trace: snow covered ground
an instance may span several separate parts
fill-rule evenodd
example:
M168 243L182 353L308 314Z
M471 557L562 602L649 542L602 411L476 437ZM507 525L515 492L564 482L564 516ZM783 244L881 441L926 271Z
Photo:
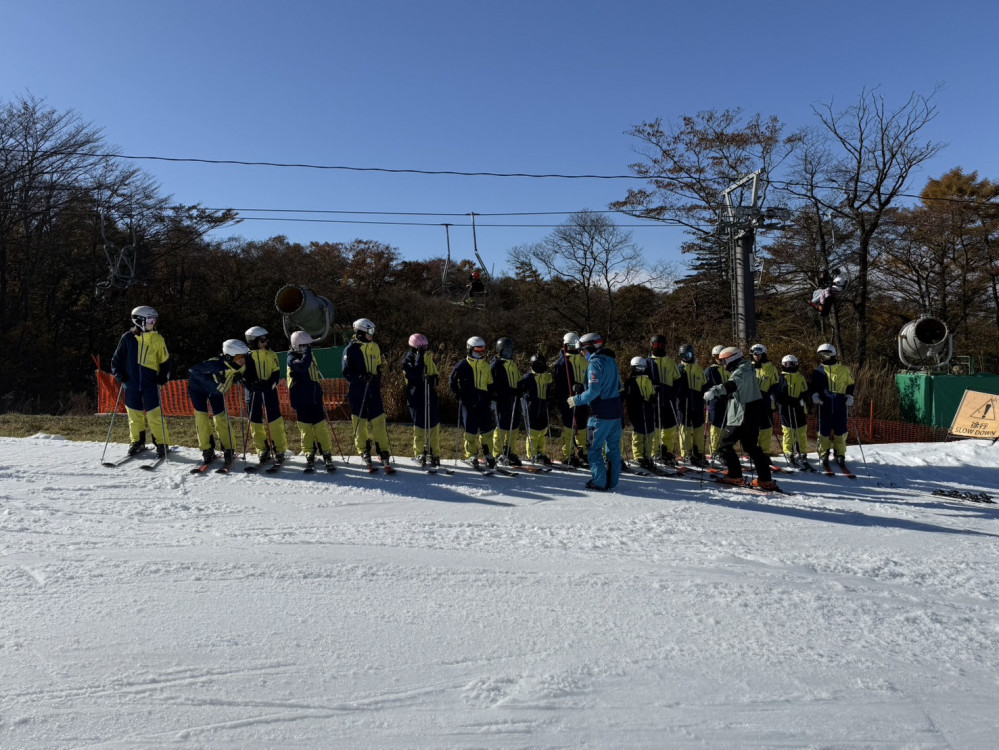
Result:
M197 453L182 448L157 472L100 466L101 445L39 436L0 442L0 748L297 747L408 748L769 748L774 747L995 748L999 743L999 506L935 497L932 489L951 488L999 495L999 447L983 442L865 447L866 463L850 448L858 479L799 474L777 478L791 494L774 497L729 491L693 480L626 477L614 495L584 492L582 473L487 479L465 471L441 478L404 470L392 477L362 474L355 459L335 474L189 475Z

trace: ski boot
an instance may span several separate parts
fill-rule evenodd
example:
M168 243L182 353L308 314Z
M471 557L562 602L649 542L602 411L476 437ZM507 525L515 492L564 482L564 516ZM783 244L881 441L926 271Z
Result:
M315 461L316 455L314 451L311 451L305 455L306 463L306 471L310 471L314 470Z
M234 449L223 449L223 463L227 466L232 465L234 462L235 454Z
M333 461L332 455L329 453L323 453L322 455L325 466L327 472L332 472L336 470L336 467Z
M565 464L569 466L574 468L578 468L582 466L582 465L579 459L575 454L571 454L565 461Z
M515 467L519 467L523 465L521 459L517 454L510 452L507 456L508 464Z
M550 458L542 452L540 452L534 456L532 460L534 462L546 466L551 466L552 462Z
M155 444L155 451L157 459L161 459L166 457L167 449L166 445L159 444Z
M286 454L283 452L275 452L273 458L275 465L279 465L283 463L286 458Z
M751 481L749 486L756 489L767 491L778 491L778 486L775 481L764 481L757 478Z
M258 454L258 465L261 465L271 460L272 455L269 449L266 449Z
M656 468L652 459L647 457L643 457L637 461L639 467L644 470L651 472L655 472Z
M703 453L702 453L694 447L691 454L690 464L695 467L700 468L705 468L709 465Z
M716 482L724 485L740 487L744 487L746 483L742 476L732 476L726 473L716 478Z
M430 462L431 466L435 468L440 467L441 463L440 457L436 455L430 455Z
M422 468L426 467L427 463L427 456L425 453L413 457L413 461L417 466Z
M589 468L590 466L588 456L585 450L580 446L577 450L576 455L580 462L580 466L584 468Z
M146 435L145 431L140 431L138 440L130 444L128 451L128 455L131 456L137 455L146 449L145 439Z
M206 464L213 462L217 457L217 455L213 449L214 448L210 448L202 451L202 455L203 461Z
M490 469L496 469L497 462L490 452L484 452L484 459L486 466Z
M830 461L830 457L828 451L824 454L820 455L822 470L827 473L832 471Z

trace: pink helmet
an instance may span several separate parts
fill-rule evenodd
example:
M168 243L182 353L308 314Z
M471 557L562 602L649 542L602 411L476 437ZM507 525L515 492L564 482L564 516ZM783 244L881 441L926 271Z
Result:
M429 342L425 335L418 333L414 333L409 338L408 343L410 347L415 349L429 347Z

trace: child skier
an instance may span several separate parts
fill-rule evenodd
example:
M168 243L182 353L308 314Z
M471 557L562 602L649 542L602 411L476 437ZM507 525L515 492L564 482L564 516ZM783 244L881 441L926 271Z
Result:
M829 453L831 448L839 466L845 469L848 410L854 403L854 380L849 368L838 362L836 349L831 343L824 343L818 347L817 352L820 363L812 372L809 381L809 391L813 402L818 408L819 455L824 471L830 471L830 460Z
M242 380L246 361L250 351L245 343L237 339L230 339L223 342L221 356L212 358L192 367L189 373L188 394L195 412L195 423L199 445L205 465L210 464L218 457L215 451L215 432L217 432L223 451L223 460L226 468L234 463L234 441L231 422L226 407L225 395L235 383ZM209 407L213 416L209 417Z
M677 404L680 423L680 434L684 460L697 467L706 466L704 433L705 415L705 406L703 395L708 387L704 370L696 361L695 348L690 344L683 344L678 351L680 363L678 367L682 384Z
M278 355L269 348L268 331L260 326L253 326L243 334L250 351L243 378L246 389L247 408L253 442L258 454L258 463L263 464L273 459L276 464L283 463L288 446L288 440L278 398L277 385L281 375Z
M667 344L665 336L656 334L650 338L651 354L649 361L649 374L655 389L656 411L656 438L657 460L667 465L675 464L675 456L679 453L677 401L683 383L676 363L667 353Z
M440 466L439 415L439 404L437 390L439 379L439 371L433 359L433 354L428 351L429 343L427 337L419 333L414 333L409 338L410 351L401 363L407 385L407 399L411 417L414 423L414 460L419 466Z
M332 459L332 443L323 401L322 378L314 359L311 347L313 340L310 334L303 330L292 333L287 363L287 382L291 406L295 410L301 435L302 451L305 455L307 470L314 466L316 451L321 452L327 471L335 471L335 466Z
M494 438L494 444L497 460L502 464L520 466L522 462L514 449L515 435L520 426L520 415L517 408L521 394L519 384L521 374L514 360L514 341L508 337L502 337L496 343L496 355L490 365L496 396L496 417L497 425Z
M585 449L585 431L590 409L580 405L574 408L567 407L567 398L583 393L587 363L585 356L580 353L579 334L572 331L564 334L562 347L553 369L553 384L562 424L562 462L573 467L586 466L588 461Z
M761 393L766 406L765 413L766 421L761 424L759 439L759 444L765 455L769 458L771 454L773 431L773 421L774 399L779 378L779 374L776 367L768 359L766 346L762 344L755 344L750 349L753 365Z
M807 468L807 415L805 409L808 384L804 377L799 371L799 360L794 354L788 354L781 359L781 375L776 394L782 427L782 451L791 465L801 468Z
M630 360L630 372L623 384L623 398L627 415L633 429L632 444L633 457L641 468L651 471L655 470L653 459L655 448L655 389L647 373L648 363L645 358L636 356Z
M718 359L731 375L727 382L710 388L704 395L704 400L709 402L721 396L728 396L725 432L720 443L718 453L725 461L727 468L726 474L718 479L720 483L741 486L745 485L739 458L734 446L739 442L752 459L758 475L751 483L751 487L767 490L777 490L777 484L773 482L768 458L759 445L759 427L768 421L767 412L769 404L764 402L752 364L744 358L741 350L736 347L727 347L720 352Z
M163 337L154 329L158 319L158 312L150 306L138 306L131 311L130 318L133 325L120 339L111 361L111 373L124 388L125 401L129 427L130 439L129 455L135 455L146 449L145 439L147 426L151 433L158 458L165 457L168 438L159 398L159 386L167 382L170 369L169 354Z
M495 424L491 401L495 400L495 391L490 366L485 360L486 343L481 337L475 336L466 340L466 357L455 366L449 378L449 388L459 401L460 425L464 435L464 462L473 468L482 470L478 458L480 447L486 466L491 469L495 468L496 461L493 455L491 439Z
M546 453L547 445L547 434L549 427L549 403L553 376L548 370L548 365L543 355L536 353L530 359L530 370L520 381L527 432L528 453L534 463L550 466L552 461Z
M373 448L386 471L390 471L390 447L381 392L381 372L382 360L379 346L373 340L376 326L368 319L362 317L353 323L354 336L344 350L342 362L343 376L349 383L347 396L351 411L355 445L363 460L371 467Z
M710 439L711 464L717 466L722 465L717 456L717 452L724 429L727 396L721 396L708 402L708 420L710 424ZM715 345L712 350L713 363L705 370L706 382L708 389L728 381L730 375L727 370L719 363L718 358L721 351L725 349L725 345Z

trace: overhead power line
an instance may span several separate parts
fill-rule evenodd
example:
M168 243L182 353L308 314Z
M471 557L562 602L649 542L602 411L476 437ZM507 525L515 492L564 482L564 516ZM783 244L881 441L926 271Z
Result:
M171 157L152 155L138 155L113 153L65 151L45 151L45 154L60 156L80 156L94 158L117 158L138 161L155 161L177 163L186 163L304 169L334 171L369 172L395 174L408 174L438 176L484 177L543 179L554 179L639 180L649 180L648 176L585 174L501 172L483 171L443 170L430 170L409 168L363 167L347 165L327 165L304 163L292 163L227 159L214 159L190 157Z

